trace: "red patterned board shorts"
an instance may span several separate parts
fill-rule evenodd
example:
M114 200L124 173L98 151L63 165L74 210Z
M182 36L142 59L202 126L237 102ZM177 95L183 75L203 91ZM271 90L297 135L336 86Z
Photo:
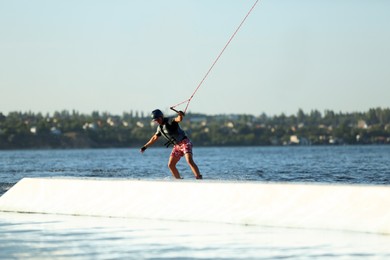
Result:
M176 144L175 144L173 148L170 156L177 158L179 158L183 157L186 153L191 153L192 155L192 147L193 145L191 141L187 138Z

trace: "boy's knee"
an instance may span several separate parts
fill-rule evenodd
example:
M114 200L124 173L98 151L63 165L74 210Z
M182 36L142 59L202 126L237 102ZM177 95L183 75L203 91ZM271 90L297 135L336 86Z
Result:
M169 169L173 169L176 168L176 162L170 161L168 163L168 167Z

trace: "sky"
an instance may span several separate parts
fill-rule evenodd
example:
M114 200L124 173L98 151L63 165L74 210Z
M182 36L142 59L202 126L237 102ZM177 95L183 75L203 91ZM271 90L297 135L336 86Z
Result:
M137 111L148 113L157 108L168 113L169 107L189 98L253 4L255 0L92 0L0 0L0 112L6 114L12 111L51 113L66 110L89 114L93 111L107 112L120 115L124 112ZM390 0L260 0L192 99L187 110L193 113L218 114L247 114L288 115L295 114L301 109L306 112L332 110L336 112L364 112L377 107L390 108ZM185 104L177 108L184 110Z

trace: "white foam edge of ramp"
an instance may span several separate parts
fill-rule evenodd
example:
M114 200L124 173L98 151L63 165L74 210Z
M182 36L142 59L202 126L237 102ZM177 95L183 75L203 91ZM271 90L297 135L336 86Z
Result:
M283 227L325 229L390 234L390 186L303 184L246 182L190 181L162 181L119 179L57 178L24 178L0 197L0 211L31 213L58 214L150 219L182 221L211 222Z

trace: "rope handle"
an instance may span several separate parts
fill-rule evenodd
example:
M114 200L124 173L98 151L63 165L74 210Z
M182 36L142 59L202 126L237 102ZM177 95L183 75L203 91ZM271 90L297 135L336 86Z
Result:
M183 113L183 116L185 116L185 112L176 110L174 107L170 107L171 111L172 110L178 114Z

